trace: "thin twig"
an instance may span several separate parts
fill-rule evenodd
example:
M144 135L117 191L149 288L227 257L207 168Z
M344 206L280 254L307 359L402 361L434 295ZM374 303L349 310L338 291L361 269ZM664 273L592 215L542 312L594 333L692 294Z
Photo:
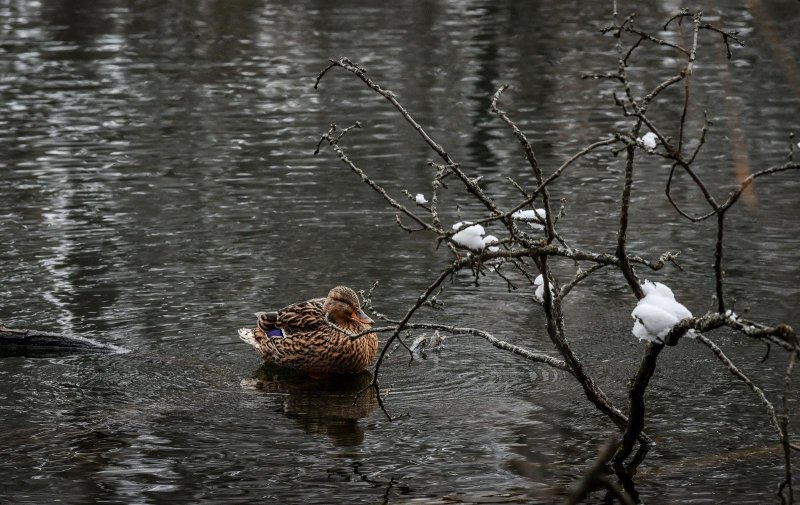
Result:
M783 503L790 505L794 504L793 479L792 471L791 450L794 448L790 442L789 430L790 410L789 401L791 390L792 375L800 346L797 335L793 335L793 343L795 351L790 354L786 370L784 376L784 384L782 398L783 413L781 419L780 427L782 435L782 446L784 453L784 479L779 488L779 494Z
M750 380L747 376L742 373L714 342L702 334L697 334L696 339L707 346L728 369L731 373L745 384L749 388L754 392L766 409L770 422L778 432L778 439L782 444L784 437L781 428L777 418L773 404L767 398L763 391Z

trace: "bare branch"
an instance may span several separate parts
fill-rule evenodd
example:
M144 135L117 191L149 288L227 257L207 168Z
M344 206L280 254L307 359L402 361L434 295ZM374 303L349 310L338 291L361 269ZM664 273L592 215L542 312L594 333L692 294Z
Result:
M586 147L568 159L564 163L542 182L538 186L526 199L507 212L505 216L509 218L516 212L526 207L534 202L539 193L551 183L559 177L564 170L576 161L599 147L610 145L619 141L617 136L608 139L596 142Z
M742 194L754 181L756 179L763 176L778 173L789 170L795 170L800 169L800 162L788 162L783 165L775 167L768 168L752 174L742 181L737 189L731 193L727 201L719 207L719 211L725 211L738 201Z
M792 472L791 449L799 449L790 443L789 430L789 421L790 417L789 398L791 394L791 387L792 375L800 346L797 336L793 334L793 341L794 351L790 354L786 370L784 376L784 385L782 397L783 411L780 426L782 437L782 446L784 453L784 479L779 488L779 494L783 503L790 504L794 504L793 479Z
M353 163L338 144L338 138L331 137L330 132L336 128L333 125L330 131L322 136L322 140L327 141L332 148L337 154L342 162L343 162L355 173L361 178L361 180L377 192L394 208L400 211L418 224L424 229L438 233L442 230L437 230L434 226L428 223L406 207L398 202L393 198L379 185L366 174L366 173ZM345 130L342 135L348 131ZM359 127L357 122L356 127Z
M608 265L604 264L596 264L585 270L579 268L572 280L561 288L559 296L563 299L575 286L595 272Z
M472 328L458 327L434 323L426 323L409 323L404 326L410 329L429 329L447 332L456 335L471 335L480 337L492 344L496 348L508 351L515 355L522 357L530 361L546 364L566 372L572 373L568 365L563 361L552 357L548 355L528 350L507 342L498 339L491 334L482 330Z
M783 442L784 437L779 423L777 418L773 404L767 398L763 391L757 386L734 365L732 361L728 358L716 344L702 334L696 336L696 339L707 346L728 369L732 374L740 380L757 395L759 399L766 409L771 423L777 431L779 441Z
M452 171L462 182L468 191L476 197L491 212L499 215L503 214L496 206L493 200L486 196L481 188L465 174L440 145L432 139L424 129L413 118L410 114L397 100L394 93L382 88L367 77L364 69L346 58L341 58L337 60L331 60L331 66L337 66L351 73L357 77L369 87L389 101L400 113L403 117L418 133L422 138L445 162ZM330 65L318 77L316 88L321 77L330 69ZM509 225L514 226L509 220Z
M378 388L379 373L390 345L411 330L430 330L481 337L496 347L535 362L569 372L582 387L587 398L624 432L612 460L626 494L598 472L611 456L611 449L604 453L573 494L579 500L586 495L589 483L604 486L620 500L638 501L632 477L652 442L643 431L645 420L645 397L662 351L677 344L689 331L707 332L724 326L770 346L779 346L791 354L784 382L784 415L781 420L765 394L705 335L697 336L731 372L758 396L779 434L786 455L785 478L779 493L790 503L793 499L790 451L798 446L789 441L788 422L792 367L800 355L794 330L785 324L770 326L742 319L726 309L723 258L726 213L758 177L800 168L791 158L786 164L756 172L741 182L720 205L716 189L702 180L709 177L698 163L711 122L705 113L701 131L690 133L687 121L693 111L692 79L701 31L721 35L730 57L730 40L743 45L737 34L702 23L702 12L683 10L668 20L664 26L691 36L691 46L684 47L635 27L633 14L619 22L614 1L614 25L603 30L617 38L617 72L584 74L583 78L606 79L617 83L618 91L614 93L615 111L628 122L627 128L587 146L571 156L546 177L527 136L498 104L507 84L499 88L491 98L491 111L512 130L535 177L535 189L521 179L507 178L520 195L510 209L493 198L412 118L393 93L368 79L365 69L345 58L334 60L318 75L316 85L332 67L341 67L391 103L444 163L428 162L435 169L430 206L418 204L426 213L395 201L374 181L352 163L339 146L341 138L359 123L339 132L333 124L316 148L326 140L344 163L397 211L397 222L406 232L429 231L435 233L437 248L443 244L456 256L436 277L400 319L380 318L388 324L367 331L389 334L375 366L372 387ZM670 262L680 269L676 261L679 252L667 252L655 261L644 259L628 249L636 237L628 237L640 154L658 157L671 165L665 188L666 198L681 217L693 223L717 216L714 264L716 311L679 321L660 341L648 343L639 367L629 386L629 410L627 416L614 406L575 353L567 337L562 310L563 297L605 266L620 271L637 300L645 297L637 269L660 269ZM493 273L511 292L519 285L528 296L528 284L534 286L544 312L547 333L561 359L524 348L499 339L483 330L413 320L418 309L426 305L441 309L440 295L446 279L463 270L471 275L476 286ZM566 244L573 242L560 226L559 218L565 214L564 199L556 217L549 194L560 175L590 153L607 146L614 156L624 152L624 175L620 182L616 245L612 251L574 249ZM469 221L486 226L501 224L508 231L495 232L501 238L489 247L483 242L468 248L452 239L456 231L442 227L439 212L444 212L443 197L454 177L460 180L472 202L480 202L486 211ZM684 58L683 67L661 78L645 95L638 92L641 83L630 80L628 62L652 44L671 48ZM671 194L676 170L687 174L691 185L701 193L707 208L695 216L683 210ZM654 120L662 114L647 112L665 102L666 91L683 86L679 120L670 124ZM542 197L544 236L520 224L518 211L529 208ZM574 262L578 269L562 288L552 271L561 272L566 259ZM460 220L464 201L448 192L447 196ZM326 321L353 339L367 333L349 333ZM639 136L648 130L659 140L654 149L650 134ZM403 190L406 197L417 203L409 190ZM680 28L684 19L691 19L691 25Z

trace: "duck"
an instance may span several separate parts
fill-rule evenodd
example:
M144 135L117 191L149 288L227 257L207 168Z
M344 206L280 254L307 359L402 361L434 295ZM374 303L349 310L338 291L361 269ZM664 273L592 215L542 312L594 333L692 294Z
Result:
M252 328L240 328L238 333L241 340L251 345L258 351L265 362L305 373L313 377L324 377L341 374L357 374L368 367L377 353L378 339L374 332L367 332L375 322L361 308L357 294L350 287L336 286L330 290L325 298L317 298L290 305L276 311L256 313L256 326Z

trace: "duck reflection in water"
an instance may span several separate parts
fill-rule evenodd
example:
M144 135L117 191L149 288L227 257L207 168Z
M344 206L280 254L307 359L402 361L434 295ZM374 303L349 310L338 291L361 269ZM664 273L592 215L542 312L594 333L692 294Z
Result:
M364 430L358 421L372 415L378 405L375 389L368 387L372 380L372 374L366 370L356 374L338 375L321 378L312 378L300 372L266 363L254 371L251 378L242 381L243 386L273 394L285 395L283 402L283 413L300 425L307 434L327 434L336 446L349 446L360 445L364 439Z

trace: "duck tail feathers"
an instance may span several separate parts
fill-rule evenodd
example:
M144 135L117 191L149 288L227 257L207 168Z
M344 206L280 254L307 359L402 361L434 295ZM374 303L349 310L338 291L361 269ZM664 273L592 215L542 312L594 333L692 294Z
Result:
M239 338L243 341L257 348L257 342L254 330L249 328L242 328L238 330Z

